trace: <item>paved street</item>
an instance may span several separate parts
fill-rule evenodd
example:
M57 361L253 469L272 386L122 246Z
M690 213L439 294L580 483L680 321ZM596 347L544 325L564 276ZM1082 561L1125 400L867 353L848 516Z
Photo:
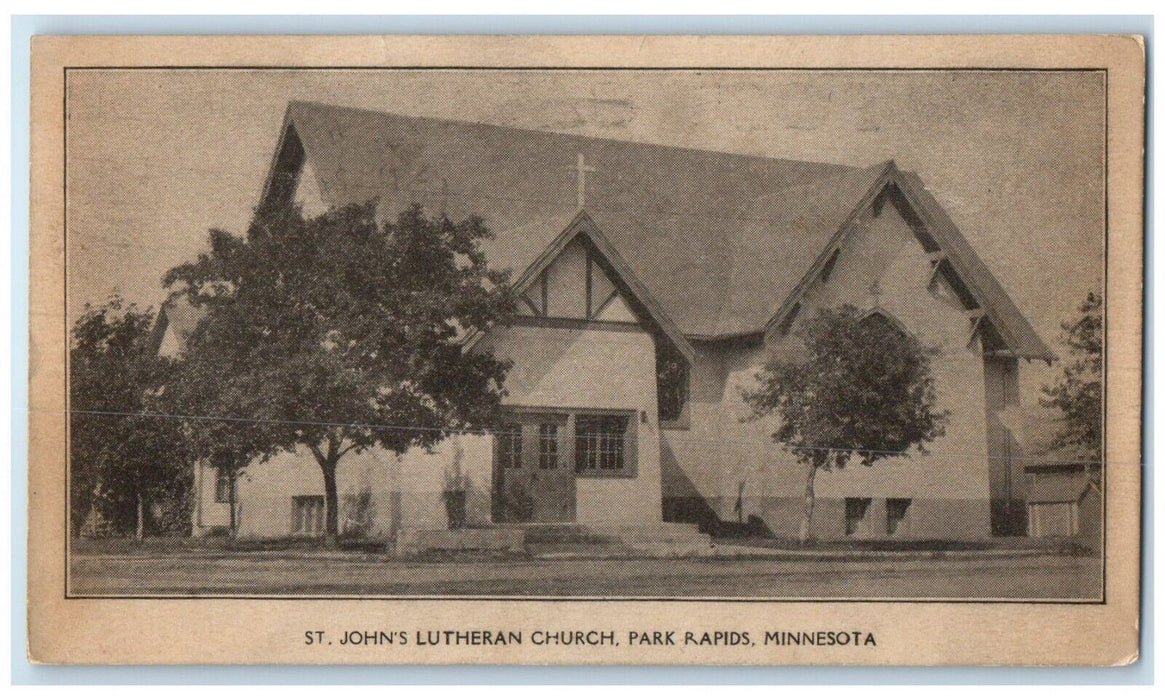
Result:
M72 595L353 595L590 596L683 597L1009 599L1097 599L1100 593L1101 563L1099 558L1049 555L993 556L862 558L826 561L780 558L720 559L463 559L451 561L400 561L380 555L339 552L225 552L221 551L154 553L73 554L70 578Z

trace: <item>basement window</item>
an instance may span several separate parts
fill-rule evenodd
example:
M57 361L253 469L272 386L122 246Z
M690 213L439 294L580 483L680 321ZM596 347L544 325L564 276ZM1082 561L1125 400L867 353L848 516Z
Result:
M886 505L887 515L887 534L891 536L895 534L906 517L911 503L911 499L895 498L887 499Z
M325 502L324 496L312 495L292 496L292 535L316 537L324 534Z
M865 518L872 501L872 498L845 498L845 533L847 536L854 535L858 530Z

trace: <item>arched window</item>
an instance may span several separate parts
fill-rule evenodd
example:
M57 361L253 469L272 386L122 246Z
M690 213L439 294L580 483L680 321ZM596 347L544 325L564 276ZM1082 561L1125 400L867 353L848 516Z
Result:
M685 420L689 393L689 364L685 357L665 341L656 341L656 352L658 405L658 417L660 422L676 424Z

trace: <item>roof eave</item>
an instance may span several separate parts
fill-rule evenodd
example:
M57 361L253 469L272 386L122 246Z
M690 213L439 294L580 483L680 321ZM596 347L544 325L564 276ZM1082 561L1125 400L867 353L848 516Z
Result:
M917 215L922 219L928 233L935 239L978 303L1003 337L1007 346L1017 358L1032 360L1040 359L1050 363L1060 359L1043 341L1018 310L1014 308L1014 314L1006 314L999 308L1001 304L1015 305L1009 298L997 299L982 288L973 276L965 273L971 261L963 260L957 246L951 246L951 238L957 236L970 251L971 256L977 258L957 227L943 211L934 211L934 207L942 207L930 196L925 197L918 190L922 181L916 176L910 177L895 168L895 183ZM1007 293L980 260L979 265L997 287L1000 295L1007 298ZM1014 329L1008 319L1009 315L1017 316L1016 323L1026 325L1026 329ZM940 217L946 221L946 226L936 219ZM934 201L933 206L928 205L928 200Z
M567 244L580 234L585 233L621 279L627 285L637 301L642 305L658 328L675 346L678 351L690 362L694 362L696 355L695 349L644 284L635 274L630 266L622 257L590 216L581 208L571 221L563 230L516 279L513 288L518 295L525 292L549 266ZM463 342L463 351L469 351L478 344L485 335L485 329L475 329L467 334Z
M762 328L767 335L800 299L820 273L835 248L841 244L852 222L890 184L895 185L918 216L922 219L929 234L934 237L970 289L976 300L1004 337L1006 343L1015 357L1030 360L1042 360L1051 364L1059 359L1033 329L1018 333L1011 328L989 297L963 270L966 264L949 244L949 237L962 235L951 221L952 232L934 222L935 214L915 189L915 184L890 160L884 164L878 176L842 224L802 279ZM1020 339L1020 335L1027 336L1026 343Z
M814 263L778 308L760 330L766 334L778 325L794 304L798 303L813 281L819 275L831 256L833 250L842 243L851 225L857 218L873 201L898 170L893 160L888 160L882 166L877 176L866 192L842 222Z

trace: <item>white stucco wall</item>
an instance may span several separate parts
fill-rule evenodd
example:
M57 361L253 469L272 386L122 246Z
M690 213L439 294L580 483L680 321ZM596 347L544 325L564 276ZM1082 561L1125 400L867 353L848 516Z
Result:
M471 524L489 523L489 492L492 438L478 435L464 435L444 441L430 450L415 448L399 458L382 449L344 455L337 469L337 486L339 497L341 531L361 528L370 537L391 537L400 526L432 528L446 527L443 496L445 474L459 464L468 482L468 517ZM243 537L282 537L292 533L293 499L298 496L324 496L322 473L311 452L305 451L280 454L265 462L257 462L247 467L237 483L238 534ZM214 469L203 467L201 501L195 505L195 534L204 534L211 528L226 528L229 524L228 505L214 502ZM372 507L366 512L355 512L349 499L366 493Z
M564 329L519 326L494 329L481 346L516 361L506 383L509 405L585 412L589 409L634 411L635 477L579 477L576 482L576 520L582 523L657 522L661 520L659 440L656 418L654 347L651 336L642 332ZM471 524L488 524L491 518L493 438L487 435L466 435L446 440L430 450L414 449L399 458L381 449L344 455L337 470L341 531L352 515L347 506L348 498L367 492L371 505L365 532L372 536L391 537L399 527L444 528L447 522L442 495L446 475L458 466L469 482L468 516ZM239 535L243 537L281 537L291 534L293 498L297 496L323 495L322 472L311 453L305 450L249 465L237 485ZM201 473L201 499L194 512L196 534L229 526L228 506L214 502L214 470L208 467Z
M914 501L902 536L985 536L989 534L989 493L983 362L975 346L967 347L972 327L966 313L952 302L944 290L927 290L932 267L928 256L899 212L888 203L877 217L866 211L842 251L827 283L817 280L804 296L797 322L810 317L820 308L849 304L868 309L876 302L870 286L878 280L877 304L896 318L925 345L939 351L931 360L939 406L951 412L945 435L927 447L930 454L881 460L871 467L852 464L841 471L817 474L816 493L822 502L849 497L909 498ZM706 499L722 519L733 519L741 482L744 486L745 516L761 513L764 499L798 499L803 495L806 469L789 454L771 444L772 423L740 423L749 412L740 395L772 352L796 353L799 340L774 333L766 341L769 347L723 348L702 345L692 378L691 429L664 431L665 449L676 458L665 470L665 495L692 493ZM771 517L781 529L788 529L787 515L795 520L800 504L792 503L793 513Z
M579 476L576 481L576 518L579 523L640 522L660 522L661 515L659 439L656 405L654 340L646 332L513 326L494 329L483 344L499 356L513 358L515 363L506 380L507 404L524 407L569 409L584 413L589 409L626 410L635 412L636 417L632 422L636 437L636 472L634 478Z

